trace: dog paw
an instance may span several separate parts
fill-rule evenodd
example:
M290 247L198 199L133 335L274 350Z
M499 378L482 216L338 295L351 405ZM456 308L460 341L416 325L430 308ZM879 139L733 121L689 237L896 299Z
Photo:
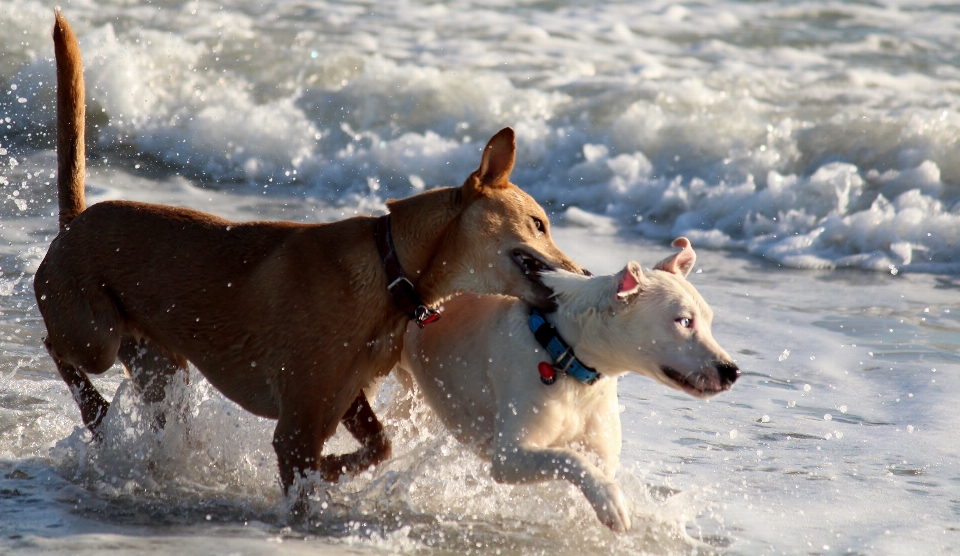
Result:
M593 507L599 520L613 531L619 533L624 533L631 529L631 520L620 489L614 482L608 482L597 487L592 496L588 494L588 500Z

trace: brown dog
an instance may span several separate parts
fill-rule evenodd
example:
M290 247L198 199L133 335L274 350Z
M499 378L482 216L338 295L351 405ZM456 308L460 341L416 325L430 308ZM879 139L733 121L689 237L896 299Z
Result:
M86 210L84 196L84 89L79 45L65 20L58 13L54 31L58 84L58 131L60 230L36 274L35 291L48 332L46 346L80 408L84 424L95 434L108 406L86 375L103 373L119 358L148 403L161 399L171 375L191 362L220 392L254 414L279 420L273 437L283 488L288 489L298 474L318 469L328 481L359 471L390 456L390 444L360 389L389 372L398 361L407 317L388 292L388 277L378 252L377 217L359 217L329 224L306 225L283 222L236 223L189 209L122 201L98 203ZM461 187L437 189L388 204L396 256L424 305L435 305L459 291L511 294L539 306L550 306L549 292L539 280L539 271L560 268L582 273L551 241L546 215L534 200L508 181L515 159L514 133L509 127L496 134L484 149L480 166ZM322 447L341 421L363 446L351 455L321 457Z

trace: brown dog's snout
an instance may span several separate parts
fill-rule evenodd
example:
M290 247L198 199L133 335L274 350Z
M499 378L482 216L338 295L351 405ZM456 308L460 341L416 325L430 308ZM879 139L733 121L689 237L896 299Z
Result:
M740 375L740 371L737 365L732 362L717 362L716 367L722 386L727 387L731 386L737 380Z
M568 258L561 253L559 253L559 257L553 259L556 265L555 269L561 269L572 273L590 277L594 276L593 273L578 263Z

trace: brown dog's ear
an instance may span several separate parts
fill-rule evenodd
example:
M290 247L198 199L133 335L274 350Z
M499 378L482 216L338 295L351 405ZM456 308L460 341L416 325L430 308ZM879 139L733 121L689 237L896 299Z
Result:
M515 134L511 127L506 127L493 136L488 142L483 152L480 166L477 172L481 187L502 188L509 186L509 180L515 161L516 147Z
M616 297L620 300L627 300L641 291L641 284L643 280L643 275L640 265L634 261L630 261L622 271L617 276L616 280L617 290Z
M490 139L483 150L480 167L467 178L462 189L465 202L469 203L482 196L485 189L498 189L505 188L510 186L509 178L514 165L516 150L515 134L512 128L508 127L501 130Z
M685 278L692 270L696 261L696 255L689 241L686 237L681 237L676 239L672 242L672 246L681 249L681 251L661 261L655 265L654 269L681 275Z

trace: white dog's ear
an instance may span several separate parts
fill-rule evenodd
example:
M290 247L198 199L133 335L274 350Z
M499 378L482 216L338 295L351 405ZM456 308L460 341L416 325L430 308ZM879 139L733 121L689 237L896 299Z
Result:
M617 275L616 280L617 290L616 297L621 300L627 300L641 291L641 284L643 280L643 275L640 265L634 261L630 261L622 271Z
M689 241L686 237L681 237L676 239L672 242L672 246L682 250L656 264L654 269L681 275L685 278L692 270L696 261L696 255Z

